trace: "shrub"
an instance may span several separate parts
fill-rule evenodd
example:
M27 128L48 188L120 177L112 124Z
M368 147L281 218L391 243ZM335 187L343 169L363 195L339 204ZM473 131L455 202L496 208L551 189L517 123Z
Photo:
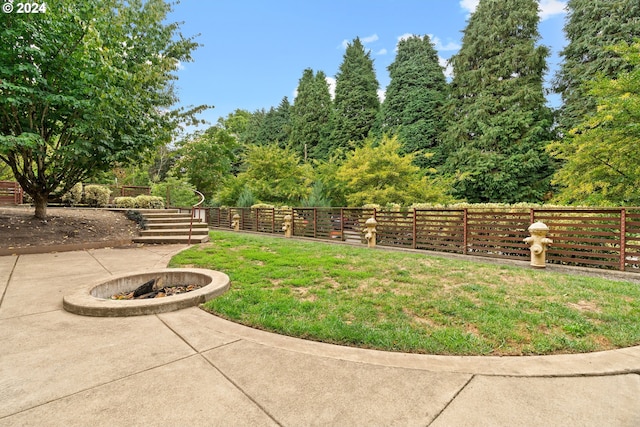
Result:
M118 208L125 208L129 209L137 207L135 198L131 197L116 197L114 200L115 207Z
M157 196L139 195L134 199L136 208L162 209L164 208L164 201L162 197Z
M84 189L84 202L88 205L94 207L104 207L108 205L111 192L108 188L98 185L87 185Z
M82 199L83 187L83 183L79 182L72 187L69 191L62 195L61 201L66 204L71 206L75 206L81 203Z
M257 203L253 193L249 187L245 186L240 194L236 203L237 208L238 207L249 207Z
M128 219L136 222L141 229L147 229L147 221L145 217L139 212L134 210L128 210L125 215Z

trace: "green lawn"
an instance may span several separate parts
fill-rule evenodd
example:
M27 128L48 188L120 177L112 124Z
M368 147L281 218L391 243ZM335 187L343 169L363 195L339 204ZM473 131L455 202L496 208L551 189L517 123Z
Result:
M222 317L247 325L287 335L344 345L404 352L462 355L512 355L586 352L630 346L640 343L640 285L582 276L572 276L533 269L457 260L412 253L386 251L348 246L227 232L212 231L211 242L182 252L172 259L170 266L194 266L223 271L231 277L231 289L225 294L207 303L204 308Z

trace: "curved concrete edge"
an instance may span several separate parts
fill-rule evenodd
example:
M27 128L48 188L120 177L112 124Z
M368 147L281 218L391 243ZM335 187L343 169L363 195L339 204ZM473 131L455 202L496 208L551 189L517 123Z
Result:
M98 317L109 317L132 316L156 314L183 309L201 304L227 291L230 285L230 278L222 272L205 269L191 268L165 268L161 269L133 272L116 276L79 288L74 292L63 297L63 308L67 311L75 314ZM144 278L153 276L165 272L186 272L202 274L209 277L209 284L199 289L189 292L164 298L158 298L142 300L114 300L99 298L92 295L91 291L99 285L125 278L136 277Z
M213 331L265 346L298 353L359 363L436 372L444 372L490 376L531 377L572 377L617 375L633 373L640 374L640 346L592 353L520 356L464 356L436 355L394 352L350 347L301 339L256 329L226 320L197 308L162 316L170 325L172 316L185 317L179 322L186 325L207 325L206 329L209 334Z
M139 245L134 243L132 239L120 239L118 240L107 240L88 243L64 244L45 246L40 246L16 248L0 248L0 256L7 256L28 255L49 253L56 252L67 252L94 249L100 249L114 247L136 247Z

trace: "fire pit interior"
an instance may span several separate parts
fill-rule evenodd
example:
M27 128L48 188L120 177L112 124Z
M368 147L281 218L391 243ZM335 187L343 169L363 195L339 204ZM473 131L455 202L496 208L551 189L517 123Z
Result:
M111 299L118 300L146 299L168 297L199 289L203 286L199 284L177 284L165 285L162 277L159 276L144 283L132 291L119 292L111 296Z
M200 304L221 294L229 288L229 277L223 273L211 270L190 268L191 269L166 269L143 272L119 276L102 283L83 288L63 298L63 305L65 310L77 314L92 316L104 316L108 317L153 314L176 310ZM133 298L134 293L138 298Z

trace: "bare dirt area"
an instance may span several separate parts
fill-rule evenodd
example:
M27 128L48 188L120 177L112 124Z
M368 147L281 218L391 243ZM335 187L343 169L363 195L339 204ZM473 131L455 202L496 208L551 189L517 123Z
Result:
M41 247L52 247L64 245L77 245L121 241L130 243L132 238L138 235L138 225L126 217L124 212L117 212L99 209L47 208L47 220L38 219L34 217L34 209L29 207L0 207L0 250L5 250Z

